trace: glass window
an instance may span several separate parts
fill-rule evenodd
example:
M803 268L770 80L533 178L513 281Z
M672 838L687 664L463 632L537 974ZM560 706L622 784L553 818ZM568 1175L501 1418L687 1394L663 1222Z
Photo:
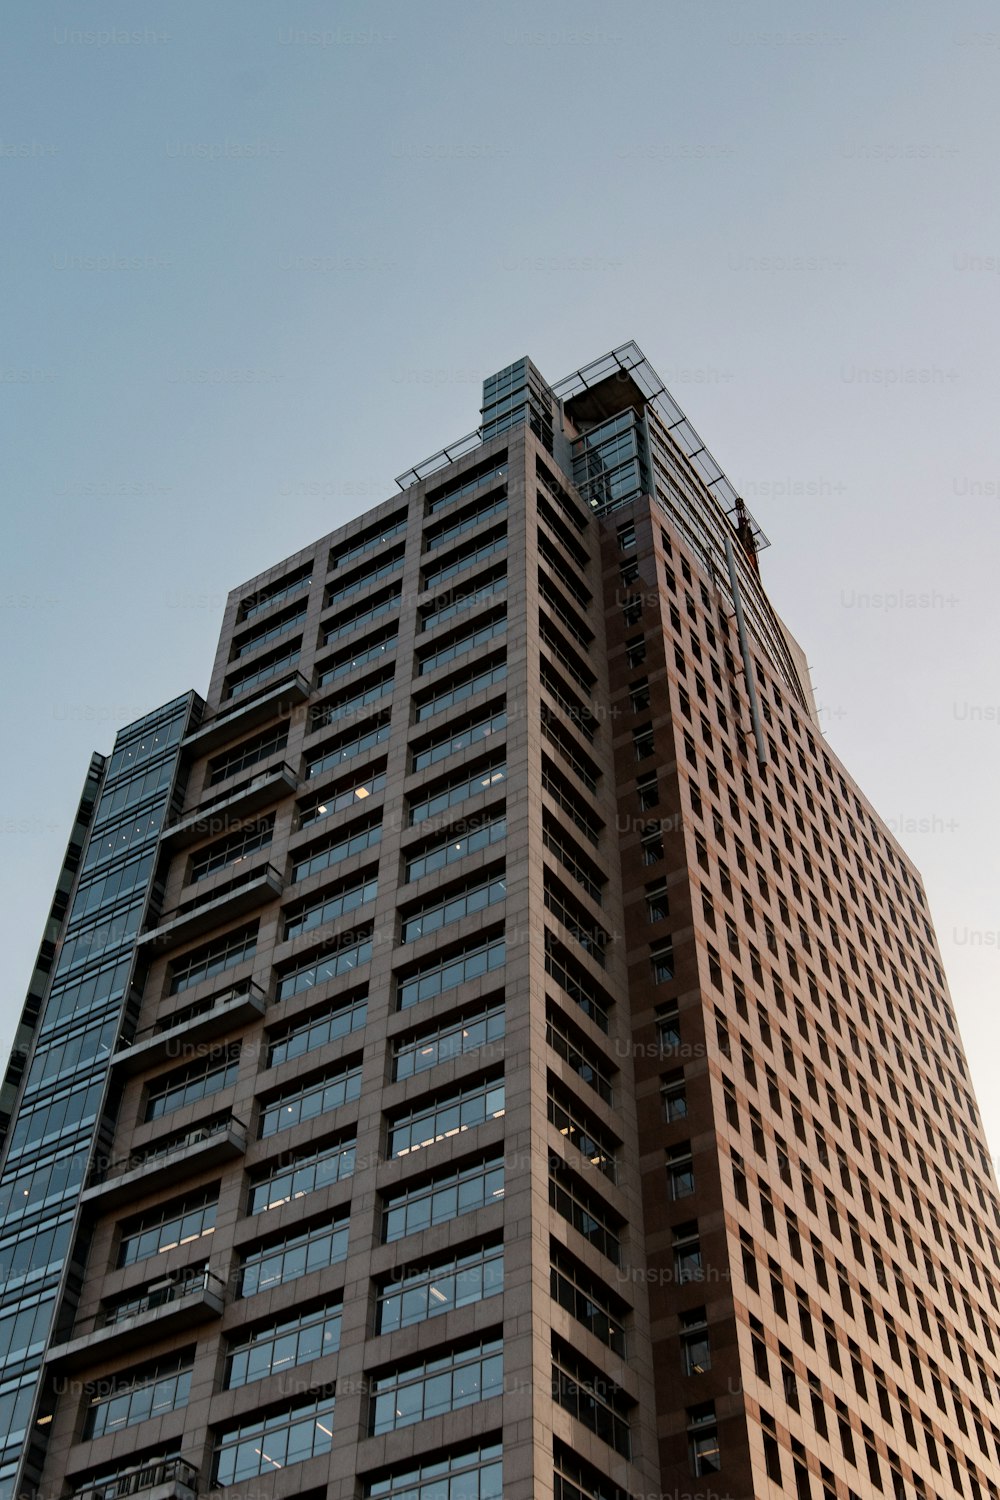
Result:
M321 1395L261 1419L251 1420L223 1429L217 1437L211 1482L220 1486L228 1486L249 1478L261 1476L331 1450L335 1402L333 1395Z
M410 804L409 821L412 826L461 803L471 797L490 790L506 780L507 769L505 760L499 759L489 763L473 775L464 774L460 779L447 782L442 786L440 782L436 783L437 789L428 794L429 788L422 788Z
M332 1007L310 1012L305 1019L298 1022L270 1043L267 1067L272 1067L321 1047L333 1040L364 1027L367 1017L367 986Z
M682 1360L682 1369L685 1375L703 1374L711 1369L711 1356L710 1343L704 1307L699 1307L680 1314L680 1337Z
M349 1139L291 1159L281 1158L283 1164L273 1168L269 1175L251 1185L247 1212L253 1214L268 1211L349 1177L354 1173L356 1141Z
M278 982L277 997L280 1000L353 972L361 965L370 961L373 948L371 936L349 945L326 958L283 976Z
M688 1409L688 1427L689 1453L692 1472L696 1477L717 1473L721 1468L720 1454L714 1402L708 1402Z
M280 1094L266 1103L261 1112L259 1130L260 1137L264 1138L333 1110L360 1097L361 1087L361 1065L340 1068L322 1078Z
M673 1247L675 1278L678 1284L703 1281L702 1254L697 1222L692 1221L675 1227L673 1233Z
M388 740L391 730L387 717L384 721L368 729L356 732L350 737L340 739L335 745L321 749L308 759L305 773L308 780L339 766ZM387 715L389 710L383 710L383 715Z
M214 1232L217 1201L217 1189L210 1195L202 1195L163 1206L123 1225L118 1262L121 1267L133 1264L154 1254L161 1253Z
M674 1200L681 1199L694 1193L695 1189L694 1170L690 1142L684 1141L667 1151L667 1176L669 1197Z
M383 1241L388 1243L407 1235L502 1200L504 1195L504 1168L502 1156L491 1156L480 1162L441 1174L427 1182L384 1197Z
M405 1116L393 1122L389 1134L388 1157L403 1157L439 1141L503 1116L505 1111L503 1078L497 1080L485 1081L435 1101L418 1105Z
M407 976L398 978L397 1008L402 1010L490 972L500 970L505 962L505 943L501 937L493 940L465 947L450 957L424 966Z
M325 1222L301 1233L291 1235L245 1254L242 1264L238 1296L250 1297L319 1269L324 1269L346 1258L349 1232L347 1218Z
M286 917L284 936L286 940L324 925L352 911L374 899L377 893L377 880L373 877L359 879L355 877L332 893L328 890L313 898L306 904Z
M195 1065L152 1081L149 1086L145 1116L146 1121L161 1118L172 1111L210 1096L235 1083L239 1067L239 1044L234 1044Z
M401 928L401 940L403 944L414 941L466 916L483 910L506 899L506 882L502 874L486 881L480 880L444 901L435 901L404 919Z
M303 880L351 856L377 845L381 839L381 810L364 821L341 829L319 845L311 845L307 856L292 866L292 884Z
M230 1344L223 1389L234 1389L336 1352L340 1348L341 1306L337 1303L294 1314L262 1326Z
M501 1394L503 1387L502 1340L486 1340L470 1349L453 1352L371 1378L370 1432L375 1435L419 1422Z
M428 1460L415 1467L395 1471L387 1477L366 1483L364 1493L367 1500L502 1500L502 1447L498 1444L478 1446L471 1451Z
M161 1365L128 1374L113 1377L102 1383L98 1393L92 1396L87 1409L84 1426L84 1437L88 1439L98 1438L146 1420L162 1416L185 1405L190 1391L193 1356L188 1354Z
M663 1103L664 1117L669 1124L686 1118L688 1114L685 1084L682 1077L678 1080L665 1083L661 1089L661 1098Z
M435 1028L412 1037L398 1040L395 1044L394 1076L397 1081L427 1070L446 1060L502 1041L505 1031L505 1006L500 1002L485 1007L459 1019L442 1023Z
M437 840L422 849L421 853L408 860L406 868L406 882L411 882L464 858L469 854L504 840L506 836L506 817L502 814L488 816L473 820L465 820L448 836Z
M471 1252L455 1256L426 1267L409 1268L393 1273L392 1279L381 1287L378 1294L376 1327L379 1333L393 1331L501 1293L503 1289L503 1246L498 1244L480 1247Z
M554 1400L625 1458L631 1457L629 1411L632 1405L630 1398L600 1370L578 1355L561 1341L553 1338L552 1388Z
M169 992L172 995L179 993L253 956L256 950L257 922L252 927L237 929L212 942L184 955L172 964Z
M672 939L668 939L659 943L652 949L650 960L653 981L657 984L669 982L674 978L674 959Z

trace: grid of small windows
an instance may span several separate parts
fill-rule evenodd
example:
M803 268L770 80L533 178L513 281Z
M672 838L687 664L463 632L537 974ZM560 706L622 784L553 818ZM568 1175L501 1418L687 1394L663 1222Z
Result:
M250 927L237 929L185 955L171 966L170 994L177 994L221 973L253 956L256 950L257 936L257 923Z
M290 668L298 658L301 642L300 636L286 646L277 651L265 661L249 670L244 670L227 681L222 696L227 699L241 695L257 687Z
M356 1153L356 1141L347 1139L281 1160L281 1164L268 1168L265 1177L251 1182L248 1200L248 1213L253 1214L269 1211L353 1176Z
M387 1243L501 1201L504 1195L504 1165L502 1156L490 1155L481 1161L440 1174L427 1181L404 1188L385 1197L383 1217L383 1241Z
M451 1352L372 1377L370 1382L371 1402L369 1431L374 1435L395 1430L503 1394L503 1363L502 1340L483 1340L473 1347Z
M225 752L210 762L208 784L214 785L238 773L283 750L287 742L288 724L283 723L268 731Z
M87 1405L84 1424L84 1435L88 1440L102 1437L144 1421L160 1417L185 1405L189 1396L194 1356L188 1353L153 1367L114 1377L100 1386Z
M449 1454L442 1458L425 1461L414 1467L396 1470L386 1477L367 1481L364 1488L365 1500L502 1500L503 1490L502 1444L483 1444L468 1452Z
M324 892L312 901L286 916L284 934L286 940L310 931L350 912L374 899L377 893L377 880L373 877L358 880L356 877L345 883L334 893Z
M344 1260L347 1254L349 1227L346 1217L322 1222L305 1231L292 1234L245 1252L241 1265L238 1296L247 1298L321 1269L325 1269Z
M234 1389L324 1357L340 1350L341 1306L339 1302L296 1312L290 1316L263 1325L229 1345L223 1389Z
M400 1080L427 1070L446 1060L483 1048L492 1048L501 1042L505 1033L505 1008L502 999L458 1019L442 1022L435 1028L396 1041L394 1049L394 1079Z
M462 1133L504 1115L505 1107L504 1082L500 1080L484 1081L443 1098L416 1106L406 1115L393 1121L389 1132L388 1157L401 1157L414 1153L439 1141Z
M423 848L420 853L407 860L405 879L408 884L447 866L505 839L507 828L505 815L488 814L479 819L463 820L461 828Z
M294 1088L268 1101L260 1111L259 1136L265 1138L331 1111L360 1097L361 1085L361 1065L341 1067L320 1079Z
M448 957L423 964L416 970L398 980L397 991L397 1008L402 1010L475 979L502 969L505 962L505 943L501 936L484 942L472 942Z
M247 1479L259 1477L330 1451L332 1445L335 1402L334 1394L322 1394L252 1421L245 1421L223 1428L217 1436L212 1468L212 1483L221 1486L233 1485Z
M410 1267L394 1272L391 1280L381 1286L377 1295L376 1328L379 1333L386 1333L498 1295L503 1291L504 1272L502 1244L490 1244L427 1266Z
M349 941L335 953L284 975L278 982L277 998L281 1000L352 973L360 966L370 961L373 949L371 933L357 941Z
M268 1067L274 1067L326 1045L331 1041L364 1027L367 1019L367 987L352 996L318 1012L310 1011L305 1018L271 1040L268 1053Z
M443 901L437 900L404 917L401 928L401 942L405 944L426 936L453 922L506 900L506 879L501 873L490 880L479 879Z
M239 1045L224 1048L196 1064L153 1081L149 1087L145 1116L147 1121L158 1119L171 1112L227 1088L236 1081L239 1067Z
M631 1456L631 1439L629 1415L633 1402L609 1377L554 1336L553 1340L552 1379L553 1399L626 1459Z
M209 1194L200 1194L179 1203L167 1204L123 1225L118 1256L118 1266L124 1267L187 1243L214 1232L217 1206L217 1189Z

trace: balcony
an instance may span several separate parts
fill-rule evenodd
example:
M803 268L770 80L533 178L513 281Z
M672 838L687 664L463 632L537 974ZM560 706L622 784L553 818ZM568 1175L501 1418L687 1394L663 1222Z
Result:
M167 1187L190 1176L245 1154L248 1142L246 1125L230 1114L191 1129L179 1138L168 1139L164 1144L141 1155L137 1153L110 1164L103 1179L86 1189L81 1197L82 1204L95 1206L101 1212Z
M193 1051L201 1044L262 1017L267 1005L267 994L257 985L249 983L211 998L205 1010L191 1016L186 1010L180 1012L184 1019L173 1022L169 1017L137 1032L130 1043L120 1042L110 1064L125 1075L138 1074L168 1058L177 1059L187 1050Z
M220 834L237 825L247 814L272 804L298 789L302 778L288 762L267 769L252 777L249 782L217 801L205 803L185 818L167 828L161 835L161 843L173 848L187 847L211 835Z
M190 940L233 919L280 897L285 885L284 875L272 864L239 877L221 891L209 892L206 898L184 908L174 908L162 914L156 927L137 938L137 945L146 956L154 949L161 951Z
M120 1470L112 1477L82 1487L73 1493L71 1500L126 1500L126 1497L143 1496L147 1500L192 1500L199 1488L199 1472L192 1464L176 1456L151 1460L140 1466Z
M81 1368L98 1358L117 1356L138 1348L146 1348L152 1339L158 1339L221 1317L224 1307L225 1285L222 1278L200 1267L194 1274L185 1271L152 1284L141 1293L75 1326L72 1338L51 1348L46 1355L47 1364L67 1370Z
M309 698L310 684L301 672L295 671L259 696L240 706L224 710L183 740L183 748L198 756L209 753L232 738L236 738L252 727L278 716Z

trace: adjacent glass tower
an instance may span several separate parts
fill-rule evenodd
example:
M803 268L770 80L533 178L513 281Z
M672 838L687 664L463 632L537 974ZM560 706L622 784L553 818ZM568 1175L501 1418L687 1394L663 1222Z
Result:
M205 702L191 693L126 729L90 772L2 1095L4 1494L183 1500L199 1492L310 1500L601 1500L684 1495L841 1500L996 1496L1000 1448L998 1196L918 874L819 733L803 657L761 588L759 528L639 349L630 343L550 387L527 358L485 382L481 427L400 477L400 494L232 593Z

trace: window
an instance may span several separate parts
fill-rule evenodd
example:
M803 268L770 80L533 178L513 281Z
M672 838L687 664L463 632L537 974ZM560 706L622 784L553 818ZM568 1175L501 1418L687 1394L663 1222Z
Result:
M221 1486L228 1486L249 1478L260 1476L330 1451L332 1444L335 1401L333 1394L319 1395L261 1419L249 1421L224 1429L217 1438L211 1483Z
M355 1140L348 1139L293 1158L281 1157L283 1164L271 1168L269 1175L251 1184L247 1213L253 1214L268 1211L349 1177L353 1174L355 1159Z
M284 935L285 940L308 932L352 911L374 899L377 893L377 881L373 875L369 878L353 876L333 892L328 889L286 916Z
M379 1333L389 1332L503 1293L503 1244L493 1244L422 1267L411 1267L393 1272L391 1279L380 1288L377 1299L376 1328Z
M390 668L375 678L369 680L326 702L314 706L310 711L307 732L312 733L347 719L357 718L363 709L391 694L394 686L394 669Z
M383 1242L387 1243L502 1200L504 1195L504 1169L502 1156L492 1156L483 1161L436 1176L430 1180L385 1197L383 1207Z
M560 1340L553 1337L552 1387L553 1399L626 1459L631 1457L629 1413L632 1404L626 1393L601 1371L577 1354Z
M381 811L367 819L341 829L322 843L311 845L306 857L293 865L291 880L293 884L332 866L344 859L378 844L381 839Z
M356 807L385 788L386 780L383 770L367 776L362 772L353 773L362 777L360 781L352 779L341 789L333 789L316 795L299 806L297 827L304 828L337 812Z
M665 1120L670 1123L686 1119L688 1112L684 1078L681 1076L664 1083L661 1088L661 1097Z
M645 892L647 911L647 920L652 924L667 918L669 914L669 898L666 881L659 881L647 886Z
M591 1465L580 1458L557 1438L553 1439L553 1447L555 1464L553 1496L555 1500L628 1500L626 1493Z
M456 1135L504 1115L505 1109L504 1083L502 1079L483 1081L456 1094L414 1107L408 1114L393 1122L389 1130L388 1158L406 1156L448 1137Z
M502 814L475 820L464 820L454 832L455 836L440 838L424 848L421 853L408 860L406 867L406 881L411 882L464 858L468 855L502 841L506 836L506 817Z
M617 1182L617 1142L613 1142L602 1128L586 1120L581 1106L576 1101L566 1102L568 1097L550 1074L547 1108L548 1118L559 1133L583 1154L591 1165L595 1166L613 1182Z
M361 1065L346 1068L342 1067L319 1079L282 1093L266 1102L260 1115L259 1136L264 1138L333 1110L346 1103L358 1099L361 1091Z
M437 1027L413 1037L398 1040L395 1045L394 1080L400 1080L427 1070L448 1059L465 1054L501 1040L505 1032L505 1011L503 1001L490 1005L460 1019L441 1023Z
M288 724L283 723L248 741L245 741L210 762L209 768L208 785L212 786L284 749L287 740Z
M304 1232L293 1234L255 1250L248 1251L242 1262L238 1295L243 1298L250 1297L319 1269L324 1269L345 1259L348 1245L348 1220L344 1217L317 1225Z
M617 1266L621 1265L620 1221L599 1195L594 1194L556 1157L550 1157L549 1204L592 1245Z
M476 528L486 520L504 512L507 507L506 491L501 489L496 495L486 497L471 508L450 517L446 522L438 524L424 534L424 553L433 551Z
M557 1055L564 1059L577 1075L607 1102L612 1103L613 1091L610 1076L613 1070L605 1057L594 1048L572 1027L559 1008L550 1002L547 1007L547 1043Z
M112 1377L100 1383L87 1408L84 1425L84 1437L89 1440L102 1437L149 1419L160 1417L185 1405L189 1396L194 1354L190 1352L159 1365Z
M358 942L349 943L328 957L286 974L279 979L277 990L277 999L281 1000L354 971L359 966L370 961L373 948L372 939L370 934Z
M626 658L629 669L633 669L646 661L646 643L643 637L639 636L626 642Z
M281 583L264 588L257 594L243 601L240 608L240 622L245 622L281 601L310 586L312 579L312 567L311 562L301 571Z
M664 1050L671 1050L680 1045L681 1037L678 1006L673 1004L658 1009L656 1018L657 1038L660 1048Z
M633 713L639 713L649 710L651 699L647 678L643 677L631 685L629 691L630 708Z
M690 1142L685 1141L667 1150L667 1180L669 1197L673 1200L679 1200L694 1193L695 1185L693 1163Z
M654 734L651 726L646 726L632 731L634 755L637 761L647 758L655 752Z
M624 1307L603 1283L598 1281L554 1240L550 1242L551 1265L550 1270L550 1290L552 1298L570 1313L579 1323L620 1356L625 1356L625 1337L622 1321Z
M689 1221L674 1227L672 1237L675 1281L680 1285L702 1281L704 1277L702 1255L697 1221Z
M507 628L506 608L501 613L459 633L418 659L417 666L417 675L424 676L459 657L504 634Z
M267 1066L271 1068L323 1046L333 1040L364 1027L367 1016L367 987L338 1002L334 1007L312 1012L302 1021L298 1022L270 1042Z
M388 719L388 710L382 710L383 719L370 728L353 732L349 736L338 739L335 744L320 749L307 760L305 775L309 780L325 773L364 753L387 740L390 735L390 725Z
M507 669L505 659L476 664L472 669L454 677L433 696L416 703L415 714L416 722L421 722L506 679Z
M662 832L657 825L653 825L642 833L640 844L643 864L650 867L664 858L664 844Z
M426 965L398 980L397 1008L401 1010L503 967L505 960L505 942L500 936L490 941L469 944L448 958Z
M491 789L505 780L507 772L506 762L501 759L492 761L472 775L464 774L458 779L447 782L427 795L428 789L423 787L417 795L417 799L410 803L409 820L411 826L462 802L468 798Z
M340 1347L341 1308L339 1303L295 1313L281 1320L264 1325L230 1345L223 1389L234 1389L336 1352Z
M721 1468L720 1455L714 1402L707 1402L687 1409L688 1422L687 1426L691 1471L697 1477L717 1473Z
M146 1121L158 1119L177 1109L205 1098L235 1083L239 1067L239 1045L235 1044L209 1056L205 1061L154 1080L149 1086L145 1116Z
M657 776L654 772L643 775L637 780L636 788L639 806L641 810L647 810L659 804L659 792Z
M370 1433L376 1436L502 1394L503 1382L502 1340L484 1340L466 1350L456 1351L381 1375L372 1377L370 1382L371 1396Z
M680 1337L682 1360L682 1368L685 1375L694 1375L706 1373L711 1367L711 1350L705 1308L699 1307L680 1314Z
M395 571L402 563L405 552L405 544L391 550L386 557L358 570L345 582L328 586L324 600L324 608L338 604Z
M259 822L252 822L244 826L236 833L196 854L192 860L189 878L191 882L197 882L229 866L235 865L269 845L272 837L274 819L273 815Z
M343 566L369 551L374 550L405 531L408 523L408 515L403 512L389 517L384 521L367 527L353 538L331 549L328 564L330 571Z
M217 1202L217 1189L211 1194L200 1194L191 1198L160 1207L125 1223L119 1248L118 1265L124 1267L187 1243L214 1232Z
M415 941L445 926L506 899L506 884L504 875L500 874L491 879L484 881L480 878L445 901L436 900L403 919L401 930L401 940L403 944Z
M367 1500L502 1500L502 1446L497 1443L480 1446L468 1452L431 1458L418 1467L395 1471L388 1477L366 1483L364 1493Z
M320 672L316 684L320 689L339 679L352 673L358 668L371 662L383 660L390 651L394 650L397 642L398 626L383 629L374 639L370 638L360 643L355 647L329 661Z
M257 922L250 927L237 929L211 942L184 955L171 965L170 995L177 994L240 963L254 955L256 949Z
M505 708L501 707L461 729L450 732L444 737L413 753L411 770L416 772L496 735L506 728L507 718Z
M651 951L650 962L653 982L659 984L671 981L674 976L674 959L672 939L659 942Z
M619 550L626 552L635 548L636 544L636 531L634 523L629 522L617 528L617 538Z

